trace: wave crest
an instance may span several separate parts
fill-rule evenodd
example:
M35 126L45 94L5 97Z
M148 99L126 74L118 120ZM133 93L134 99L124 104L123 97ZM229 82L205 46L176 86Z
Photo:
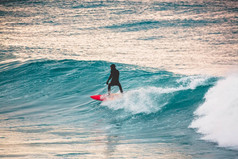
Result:
M233 149L238 149L238 128L237 124L238 118L238 74L234 74L224 79L220 80L214 87L209 90L205 96L205 102L193 113L198 117L190 125L191 128L197 128L197 132L204 134L202 139L214 142L217 142L219 146L224 147L230 147Z

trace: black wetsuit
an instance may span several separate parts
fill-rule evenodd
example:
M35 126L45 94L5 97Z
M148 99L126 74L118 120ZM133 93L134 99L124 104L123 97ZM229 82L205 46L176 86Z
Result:
M120 92L123 93L123 91L121 85L119 81L119 72L116 68L112 68L111 71L111 73L107 81L108 87L108 92L110 95L111 87L112 86L116 86L114 85L119 86ZM111 78L111 81L108 85L108 83Z

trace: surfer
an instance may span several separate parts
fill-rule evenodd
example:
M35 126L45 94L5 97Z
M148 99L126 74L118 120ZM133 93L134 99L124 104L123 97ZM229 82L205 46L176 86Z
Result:
M120 90L121 93L123 93L122 87L119 81L119 72L116 68L115 64L113 64L109 67L111 67L111 73L106 83L108 86L108 95L110 95L111 91L111 86L118 86ZM110 79L111 81L109 84Z

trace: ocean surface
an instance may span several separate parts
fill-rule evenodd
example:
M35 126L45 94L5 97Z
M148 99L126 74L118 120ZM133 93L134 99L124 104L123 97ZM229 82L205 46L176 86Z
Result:
M107 159L118 158L137 158L186 159L238 159L238 0L119 0L98 1L94 0L83 1L71 0L0 0L0 158L15 158L19 159L40 158L103 158ZM106 82L110 73L110 66L113 62L120 73L120 81L124 91L123 97L112 101L101 102L90 99L90 95L107 94L107 87ZM112 87L112 93L120 92L118 87Z

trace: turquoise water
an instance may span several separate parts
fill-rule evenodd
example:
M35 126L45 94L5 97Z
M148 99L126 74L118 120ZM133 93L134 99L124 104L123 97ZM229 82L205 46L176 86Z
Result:
M154 158L179 159L202 158L211 159L238 158L238 129L237 125L238 117L238 86L237 63L238 59L237 50L237 1L162 1L41 1L24 0L26 1L0 1L0 8L0 119L0 158ZM90 99L91 95L107 93L107 82L111 63L115 63L117 68L120 72L120 79L124 92L123 97L113 101L101 102ZM120 92L117 87L113 87L112 93Z
M95 94L101 94L106 93L107 89L105 83L108 77L110 63L102 61L85 61L63 60L59 61L51 60L43 60L41 61L30 61L20 65L17 63L9 63L1 66L2 70L0 74L1 84L0 90L1 92L0 110L1 114L1 157L32 158L92 158L96 157L107 158L131 158L135 157L142 158L152 157L159 158L233 158L237 157L237 151L229 145L227 149L220 147L217 143L201 140L202 135L198 134L194 129L190 128L192 121L196 118L193 113L198 107L204 103L204 96L209 89L213 88L220 78L197 75L190 76L175 74L170 72L153 69L153 70L132 65L116 64L121 73L121 83L126 92L122 99L109 102L100 102L92 100L89 96ZM230 119L224 112L223 120ZM114 87L112 91L119 92L118 88Z

